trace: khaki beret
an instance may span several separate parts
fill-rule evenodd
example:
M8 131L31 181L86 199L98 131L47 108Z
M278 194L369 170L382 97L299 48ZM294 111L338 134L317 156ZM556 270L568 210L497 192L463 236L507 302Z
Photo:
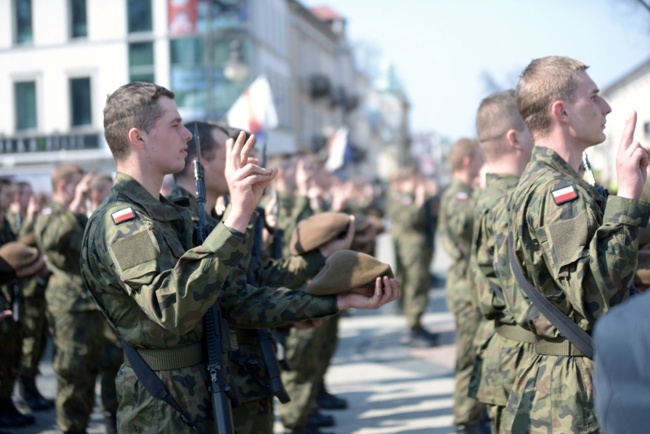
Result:
M318 273L304 291L313 295L332 295L347 292L356 288L374 287L376 278L386 276L393 277L393 273L389 264L383 263L372 256L364 253L347 250L340 250L335 252L327 258L324 268Z
M646 250L642 250L638 252L638 265L636 270L636 274L634 278L634 283L642 285L650 285L650 251Z
M37 247L35 235L33 232L28 233L28 234L20 236L18 240L21 243L31 247Z
M0 246L0 271L5 272L15 272L31 264L39 258L39 254L37 249L18 242L10 242Z
M299 222L296 228L292 234L290 245L290 251L292 255L301 255L317 249L328 242L339 237L347 232L351 217L347 214L338 212L324 212L312 216Z

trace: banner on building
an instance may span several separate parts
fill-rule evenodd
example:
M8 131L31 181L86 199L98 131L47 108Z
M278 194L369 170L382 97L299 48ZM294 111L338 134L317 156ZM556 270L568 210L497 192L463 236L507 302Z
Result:
M266 77L263 75L257 78L244 92L235 102L226 115L227 124L232 127L239 128L255 134L259 139L263 139L269 130L275 129L278 125L278 120L270 85Z
M169 33L173 36L181 36L195 33L197 28L198 8L198 0L168 0Z

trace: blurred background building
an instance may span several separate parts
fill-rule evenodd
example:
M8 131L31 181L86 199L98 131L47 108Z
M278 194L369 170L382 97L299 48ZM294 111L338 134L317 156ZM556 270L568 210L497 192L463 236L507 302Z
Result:
M123 84L132 81L151 81L175 91L177 104L184 119L221 119L233 103L257 77L263 74L271 85L279 126L268 133L268 152L291 152L301 149L325 152L335 132L345 128L348 143L346 165L341 170L343 175L351 173L387 179L400 162L410 158L409 103L391 67L382 73L384 80L371 80L355 67L355 52L347 39L345 18L327 6L308 9L295 0L75 0L0 0L0 105L0 175L30 180L38 191L48 191L50 169L59 162L76 162L91 170L114 171L114 163L103 137L102 114L106 96Z

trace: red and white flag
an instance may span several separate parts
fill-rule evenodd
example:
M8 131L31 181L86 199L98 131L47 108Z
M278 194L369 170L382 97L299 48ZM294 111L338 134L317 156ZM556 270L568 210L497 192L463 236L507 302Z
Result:
M328 158L325 164L325 168L330 172L333 172L344 166L346 162L346 156L348 144L348 129L345 127L339 127L331 137L328 142L327 149L328 147Z
M235 102L226 114L226 119L229 126L242 129L252 133L258 136L262 136L272 129L276 128L278 124L278 120L270 85L266 77L261 75L253 82Z

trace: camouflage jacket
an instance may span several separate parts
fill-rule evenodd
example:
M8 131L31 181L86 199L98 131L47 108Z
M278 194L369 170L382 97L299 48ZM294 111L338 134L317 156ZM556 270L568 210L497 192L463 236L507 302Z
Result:
M451 264L447 273L447 281L446 288L448 305L451 311L455 313L468 304L472 303L472 295L471 282L468 270L473 232L473 189L457 180L453 180L442 195L439 214L438 229L443 247L452 260Z
M12 305L14 297L14 285L18 284L15 273L2 273L3 275L0 281L0 309L12 309ZM9 242L16 241L16 236L6 216L0 221L0 246ZM22 279L18 279L19 282Z
M638 226L646 226L650 210L650 204L611 195L605 203L594 187L588 184L557 154L549 148L535 146L532 158L511 198L509 206L510 234L513 238L516 257L527 280L550 301L583 329L590 332L596 320L613 306L628 299L637 263L638 239ZM530 302L522 302L520 294L509 303L518 322L538 335L550 338L558 337L559 333L550 323ZM508 252L505 236L499 242L498 262L502 265L508 264ZM511 275L506 295L520 291Z
M494 264L494 260L496 252L496 235L495 231L500 221L507 221L506 207L509 195L514 189L518 182L519 178L513 175L487 174L486 187L476 195L474 233L470 258L470 269L475 289L476 301L483 315L487 319L494 320L498 319L501 324L515 324L514 320L507 306Z
M310 206L308 198L305 196L288 197L280 194L278 198L279 203L277 221L277 227L283 231L282 248L283 257L287 257L291 254L289 248L293 232L297 225L300 221L309 217L314 214Z
M95 302L84 288L80 268L81 251L83 234L88 219L85 215L72 213L66 206L56 202L52 202L51 206L43 210L36 219L34 231L37 244L40 252L47 256L47 265L51 273L45 294L49 311L54 314L61 312L75 312L97 310Z
M392 224L391 232L396 241L403 241L407 243L419 242L422 243L427 243L427 218L425 205L416 205L413 195L395 190L388 191L387 206L387 214L391 218Z

